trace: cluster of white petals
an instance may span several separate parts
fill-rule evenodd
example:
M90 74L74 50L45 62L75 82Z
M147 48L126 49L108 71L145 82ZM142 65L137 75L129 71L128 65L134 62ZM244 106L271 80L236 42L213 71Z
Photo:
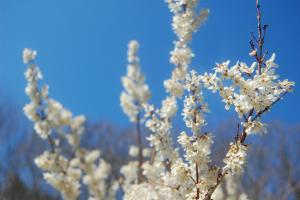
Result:
M139 113L142 108L142 105L146 103L150 97L150 93L149 88L147 84L145 84L145 79L144 75L140 71L139 59L137 54L139 46L137 41L134 40L129 42L128 49L128 61L129 63L127 67L127 76L122 77L122 81L124 90L121 94L120 99L123 110L127 115L132 122L136 122Z
M224 102L226 110L229 110L232 105L240 118L245 118L246 122L241 124L246 128L246 134L261 133L266 133L266 124L262 123L259 118L261 114L269 110L271 106L283 97L286 93L291 92L295 82L291 82L286 79L282 81L278 79L275 69L279 66L275 62L275 54L271 54L273 55L265 62L265 66L260 71L257 69L258 63L254 62L251 66L247 66L245 63L239 62L230 67L229 65L229 61L219 64L214 68L214 72L209 74L207 73L201 76L201 80L206 88L210 89L214 92L218 91Z
M44 153L35 159L35 162L38 167L45 171L43 175L45 180L61 193L64 199L77 199L80 193L80 179L82 171L78 167L70 165L68 159L56 152L45 151Z
M167 3L173 15L172 21L172 25L174 32L178 38L178 40L174 42L174 48L171 52L170 62L175 65L171 78L165 81L164 85L167 91L173 96L177 97L181 97L184 91L183 82L187 73L188 67L194 54L189 46L189 42L191 41L192 37L192 33L197 31L200 26L204 23L209 13L209 9L203 9L198 14L197 10L198 0L166 0Z
M197 164L201 169L201 167L206 168L208 163L210 162L211 146L212 142L213 144L212 135L210 134L206 134L189 137L185 132L182 132L178 138L179 143L183 148L185 152L185 157L190 164Z
M23 53L23 62L28 65L25 75L27 82L26 93L32 101L24 107L24 111L28 118L33 121L35 130L42 139L48 141L51 148L35 159L36 165L43 170L45 180L60 192L65 199L72 200L80 198L82 184L86 186L90 200L115 199L119 184L121 185L125 200L155 200L168 199L189 200L234 199L247 200L248 198L237 178L245 169L248 145L244 144L247 136L253 134L267 134L267 125L261 121L262 116L287 93L292 91L295 83L287 80L279 80L276 71L275 54L265 61L266 54L258 56L255 49L249 54L257 59L249 67L246 63L238 62L231 67L229 61L216 65L212 72L199 75L196 71L188 69L194 54L189 46L192 39L192 35L205 21L209 13L208 9L198 10L198 0L165 0L173 14L172 21L172 28L177 37L174 43L174 48L170 53L170 61L174 66L171 77L163 82L167 93L166 97L162 100L160 108L148 103L150 96L150 91L140 68L140 63L138 55L139 43L134 40L129 43L127 55L127 74L121 78L124 89L120 97L121 106L130 121L136 124L137 132L137 146L131 145L128 152L131 158L128 163L120 167L121 178L117 181L110 179L111 166L102 158L99 150L91 151L80 146L81 137L84 132L85 117L81 115L75 116L58 102L49 97L48 85L38 86L42 76L39 68L34 62L37 52L26 48ZM202 87L217 93L221 96L227 110L233 107L239 117L238 128L235 141L230 143L228 151L223 160L224 166L215 166L211 160L211 150L214 136L202 129L207 123L205 118L208 111L208 104L204 102ZM178 102L184 95L182 114L185 125L190 131L182 131L176 140L183 150L181 155L179 148L174 147L172 135L173 121L178 109ZM141 125L145 125L151 131L147 138L150 148L142 146ZM60 145L64 139L71 150L71 155L66 155Z
M27 64L34 60L36 58L37 52L34 50L27 48L25 48L23 52L23 60L24 64Z
M246 122L242 122L243 127L245 128L245 132L248 134L254 134L252 133L261 134L265 134L267 133L266 124L262 123L259 119L253 121L252 119L251 121L252 117L249 117L247 121Z
M51 151L46 151L35 159L36 165L44 171L44 179L61 193L64 199L73 200L80 198L81 189L80 186L81 181L86 185L89 191L89 200L110 199L114 199L118 185L114 182L110 188L107 187L108 177L110 173L110 165L100 158L100 150L90 151L80 147L80 140L84 130L84 125L86 120L83 115L75 116L68 110L62 106L59 102L49 97L48 85L39 86L39 82L42 78L41 70L34 62L36 51L29 49L25 49L23 53L24 63L29 65L25 73L25 77L28 83L25 92L32 101L24 106L24 112L29 119L34 122L34 127L36 132L43 140L47 140L51 148ZM62 139L66 140L71 149L73 156L64 156L60 145ZM60 137L55 137L58 133Z
M183 115L185 123L188 128L191 128L194 135L199 135L201 131L201 127L205 125L206 124L205 119L204 113L208 113L208 106L207 104L203 102L203 97L201 87L200 77L196 72L192 70L190 74L187 75L185 83L185 88L188 92L188 96L185 96L184 103L184 107L182 115Z
M131 161L120 169L125 178L123 186L125 193L124 199L208 199L212 196L216 199L222 199L224 193L220 188L221 181L229 182L227 177L229 173L240 174L246 162L246 154L247 146L237 138L235 143L231 143L227 154L224 159L225 167L214 166L210 164L211 145L213 144L213 136L209 133L203 132L202 127L206 125L205 115L208 111L208 105L203 100L202 85L214 92L218 91L223 98L227 110L233 105L241 118L248 119L241 123L245 134L266 133L265 123L260 122L260 115L274 103L284 93L291 90L293 83L286 81L275 83L276 78L273 67L277 66L274 62L274 56L268 61L262 74L258 74L255 62L249 67L244 63L238 63L229 69L229 61L218 65L214 73L199 75L194 71L188 72L188 67L194 54L189 47L193 32L204 22L208 14L208 9L196 14L198 0L167 0L169 7L174 15L172 24L174 32L178 36L178 40L174 42L175 46L171 53L170 62L175 65L171 78L165 81L164 85L168 93L167 97L163 100L160 109L148 103L143 103L145 114L145 125L152 133L148 138L152 152L150 159L143 162L142 166L144 178L141 183L137 182L138 176L138 161ZM178 142L184 150L184 160L180 155L178 149L174 148L171 135L172 121L178 109L177 100L182 97L186 92L182 114L186 127L191 128L192 136L189 136L186 132L182 132L178 138ZM237 195L235 186L232 190L225 193L229 195L228 199L248 199L246 194ZM138 153L137 147L131 147L129 153L132 157L136 157ZM230 79L232 85L227 85ZM133 89L139 91L138 87Z
M198 1L190 1L180 0L176 1L166 0L167 3L173 15L173 19L172 26L175 33L178 38L178 40L174 42L175 46L173 51L171 53L170 61L175 67L172 73L171 79L165 80L164 85L169 94L162 102L161 108L157 109L152 105L145 105L146 115L149 118L146 121L146 126L150 129L152 133L148 138L150 145L154 148L155 156L154 162L161 162L174 163L178 158L178 153L176 149L174 149L172 139L170 135L172 127L172 119L175 115L178 108L177 103L177 99L183 95L184 91L184 81L187 75L187 70L193 56L193 52L189 47L189 43L192 38L192 33L196 31L205 20L209 10L202 10L199 15L196 10ZM161 163L160 165L165 165Z
M229 149L223 161L225 164L224 168L222 169L225 171L229 170L228 171L233 174L240 174L243 172L243 168L246 163L247 147L246 145L242 144L238 141L239 142L231 143Z

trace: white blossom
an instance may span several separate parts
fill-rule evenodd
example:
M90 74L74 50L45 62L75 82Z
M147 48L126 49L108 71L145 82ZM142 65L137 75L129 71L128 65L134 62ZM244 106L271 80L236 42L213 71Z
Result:
M245 130L246 133L249 134L265 134L267 133L266 124L263 123L258 120L258 119L253 121L252 122L251 117L249 117L248 121L241 124L244 126Z
M80 186L81 180L87 187L89 191L89 199L104 199L109 196L113 198L116 191L117 184L113 183L113 187L107 189L107 181L110 171L110 165L100 158L100 151L96 150L90 151L80 147L80 140L81 136L84 131L85 117L81 115L75 116L60 103L49 97L49 87L46 85L39 87L39 81L43 78L40 69L33 62L36 52L32 50L25 49L23 56L29 64L28 68L25 73L25 77L28 83L25 91L31 102L24 106L24 111L28 118L34 122L34 127L38 135L43 139L48 141L52 151L46 151L35 159L36 165L44 171L44 179L61 193L64 198L70 200L78 199L81 191ZM59 147L60 139L65 139L70 146L75 158L68 158L63 155ZM58 132L62 138L54 138L52 132Z
M129 155L133 157L137 157L139 152L139 150L137 146L130 145L129 150Z
M139 44L134 40L128 44L127 59L127 74L121 78L124 90L120 96L120 103L123 110L131 122L137 123L137 128L144 124L151 132L147 138L150 148L146 147L130 145L128 152L132 160L120 167L121 177L117 180L111 180L111 165L102 158L100 150L89 150L81 146L81 138L85 131L86 118L82 115L76 116L59 102L49 96L49 86L39 84L43 77L39 67L34 62L37 52L31 49L23 49L23 62L29 65L24 75L28 83L25 92L31 101L24 106L24 114L33 122L36 133L44 140L48 141L50 149L45 151L35 159L35 163L43 172L43 176L46 181L61 193L64 199L74 200L79 198L82 190L82 186L86 187L89 200L116 199L116 193L120 184L124 193L124 200L145 200L176 199L180 200L207 199L245 200L249 198L236 180L243 171L246 164L247 146L244 141L248 135L267 133L267 124L263 123L261 117L266 112L287 93L292 91L295 83L288 80L279 80L279 75L275 73L278 65L275 61L275 54L265 61L265 55L258 61L259 53L255 48L248 54L258 60L249 65L241 61L231 65L229 61L217 63L212 72L204 72L201 76L195 70L189 70L192 59L195 55L190 46L192 36L205 21L209 13L208 9L198 10L198 0L166 0L172 15L172 28L176 36L173 49L170 53L170 62L174 67L170 77L163 82L167 95L161 102L160 106L149 105L150 91L140 68L140 60L138 56ZM210 158L214 135L203 130L206 123L205 114L209 112L208 105L204 100L202 86L214 92L218 92L224 102L226 111L232 108L240 118L235 141L230 143L228 151L223 161L225 166L213 166ZM174 125L173 120L177 112L182 107L178 103L184 96L182 114L185 125L192 131L182 131L176 140L183 150L183 156L179 153L179 149L174 147L172 135ZM60 145L64 140L69 147L70 155L66 155Z
M139 46L137 41L134 40L129 43L128 48L128 61L129 63L127 69L127 76L122 77L122 81L124 89L121 95L120 99L123 110L128 116L131 122L136 122L138 115L142 108L142 105L146 103L150 97L150 91L148 85L145 84L145 80L144 75L140 72L139 59L137 53Z
M23 51L23 62L24 64L28 64L30 62L34 60L37 54L38 53L34 50L27 48L26 47Z
M223 161L226 164L223 169L225 171L229 170L232 174L241 174L242 171L243 173L243 168L246 162L246 158L247 146L238 142L234 143L231 143L228 151Z
M200 78L195 71L191 71L191 74L187 75L185 85L186 90L189 92L188 96L185 96L183 113L182 113L186 126L192 129L192 130L195 135L200 134L201 128L201 127L205 125L206 123L204 116L204 113L208 112L208 108L207 104L203 102L203 98L201 89L200 84Z

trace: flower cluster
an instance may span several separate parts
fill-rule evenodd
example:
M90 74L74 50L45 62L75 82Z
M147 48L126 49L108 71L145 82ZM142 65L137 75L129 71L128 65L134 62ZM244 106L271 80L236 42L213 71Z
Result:
M110 170L110 165L100 158L100 151L90 151L79 146L81 136L84 132L84 125L86 120L83 115L73 116L71 112L63 107L59 102L49 97L48 86L46 85L39 87L39 82L42 78L41 71L34 62L37 52L30 49L25 49L23 53L24 63L29 65L25 75L28 84L25 90L31 101L30 103L25 105L24 112L29 119L34 122L34 127L37 133L43 140L47 140L51 148L51 151L46 151L35 159L36 165L44 171L44 177L46 181L59 191L65 199L72 200L78 199L81 193L80 186L81 180L86 185L89 191L89 199L113 199L117 188L117 184L112 184L112 187L108 189L106 185ZM72 155L64 155L60 146L61 140L66 140L71 149Z
M241 174L241 173L243 170L243 166L244 166L246 162L246 158L247 146L238 142L234 143L231 143L229 149L223 161L226 164L223 169L225 171L229 171L233 174Z
M129 117L130 121L136 122L139 113L142 108L142 105L146 103L150 97L150 92L148 87L145 83L145 79L143 75L140 70L139 61L139 57L138 59L137 53L139 46L137 41L134 40L129 43L128 48L128 61L129 63L127 69L127 76L122 77L122 81L125 91L122 92L120 98L121 102L121 106L123 110Z
M160 108L148 103L150 96L150 90L140 69L139 58L137 54L139 46L137 41L131 41L128 46L128 63L126 76L122 77L122 82L124 89L120 96L121 106L131 122L136 123L137 135L137 146L130 146L129 154L133 159L120 168L121 177L119 182L109 180L111 166L101 158L101 152L97 150L91 151L80 146L81 136L84 132L85 116L75 116L58 102L49 97L48 85L39 87L39 81L43 78L40 70L34 62L37 52L26 48L23 53L23 62L29 66L25 74L28 84L25 91L32 102L24 106L24 111L28 118L35 123L34 127L37 133L43 140L47 140L51 148L35 159L37 166L43 170L46 181L59 191L65 199L74 200L80 198L82 182L87 188L90 200L115 199L116 192L120 183L124 192L124 199L129 200L167 199L190 200L233 199L246 200L247 196L238 185L236 176L242 173L245 165L248 146L245 142L247 135L267 133L266 124L261 121L262 115L271 109L273 105L283 98L287 93L292 91L295 83L287 80L279 80L275 70L278 66L275 62L275 54L265 61L266 54L262 52L263 39L259 28L258 51L251 41L252 50L250 56L255 57L256 61L249 66L245 63L239 61L231 67L229 61L217 65L211 73L199 74L193 70L189 72L188 68L194 55L189 45L192 39L192 35L207 18L209 12L206 8L198 12L198 0L165 0L173 14L172 27L177 37L170 55L170 61L174 66L170 79L164 80L164 86L167 92L166 98L162 100ZM214 136L210 133L203 131L203 126L207 124L205 117L208 111L208 104L204 102L202 87L220 94L227 110L233 107L239 117L238 128L234 142L230 143L228 151L223 160L224 166L213 166L210 157ZM183 150L183 157L180 153L179 149L174 147L171 134L173 125L172 121L179 107L178 102L184 95L182 115L184 123L191 133L183 130L176 140ZM141 128L142 123L152 132L147 138L150 148L142 147ZM60 146L61 140L65 140L71 151L71 155L66 154Z
M183 82L187 73L188 67L194 54L188 45L192 38L192 33L197 31L200 25L204 23L209 13L209 9L204 9L197 13L196 9L198 0L166 0L170 9L173 14L173 19L172 25L174 32L178 38L178 40L174 42L175 46L171 53L170 61L175 67L172 73L171 79L166 80L164 83L166 90L173 96L178 97L182 97L184 91Z
M155 192L151 195L154 200L156 195L158 199L167 199L174 198L176 199L185 198L185 195L182 195L177 188L181 183L177 181L181 179L179 176L186 175L188 168L183 170L183 163L180 158L177 150L173 146L173 142L171 137L172 119L175 115L178 109L177 102L177 98L182 96L184 92L185 79L187 75L187 69L192 57L194 56L192 51L187 44L191 41L192 35L205 20L209 10L201 10L200 14L196 14L197 1L184 1L186 0L174 1L169 0L167 2L172 13L174 14L172 26L174 31L178 38L178 41L175 41L175 46L171 54L170 62L175 65L171 79L166 80L164 83L166 89L169 94L162 102L161 108L155 108L154 105L144 104L146 122L145 124L153 134L148 137L152 151L151 159L143 163L143 173L145 177L145 181L149 183L137 184L133 181L130 191L134 190L147 191L147 190L141 188L142 185L151 188ZM136 178L134 173L128 173L127 179L132 181ZM131 195L125 194L125 199L134 199ZM187 190L188 184L179 188L182 188L179 190ZM134 167L136 163L132 162L132 168L135 169ZM127 171L128 167L122 169L123 172ZM175 196L170 195L170 189ZM160 187L156 186L160 183ZM168 194L165 190L169 190ZM187 182L191 180L189 178Z
M187 127L192 129L194 135L199 135L201 130L200 130L202 126L204 126L206 122L205 123L204 113L208 112L208 106L207 104L203 102L203 97L202 92L200 86L200 77L195 71L191 71L191 73L187 75L185 85L186 90L190 93L186 97L185 95L184 103L184 107L182 115L183 115L185 123Z
M245 121L242 125L246 128L246 134L261 133L265 133L266 131L265 124L260 122L259 118L262 114L270 109L272 105L282 98L286 93L292 91L294 83L287 80L279 81L278 76L275 72L275 68L279 66L275 62L275 54L272 55L269 60L265 61L265 66L260 70L257 69L258 63L254 62L250 67L241 61L229 68L229 61L219 64L214 68L214 72L209 74L206 73L200 77L205 87L215 92L218 91L224 102L227 110L232 106L233 106L239 117L245 119Z
M178 141L181 145L185 151L185 156L188 161L192 164L196 164L199 166L204 166L204 169L210 161L211 145L213 143L212 138L213 137L209 134L198 135L193 137L189 137L185 132L182 132L178 138Z
M66 199L77 199L79 195L80 191L79 192L80 184L81 170L77 167L70 164L68 159L61 155L57 152L53 152L45 151L44 153L35 159L35 162L38 167L45 171L43 175L45 180L50 184L56 189L61 192L63 197Z
M192 38L192 33L196 31L205 20L209 10L206 9L200 12L200 14L196 14L197 1L177 0L179 1L166 0L167 3L173 15L173 19L172 26L174 31L178 38L178 40L174 42L175 44L174 50L171 53L170 61L175 67L172 73L172 77L164 82L164 86L169 94L163 101L160 109L155 109L153 105L146 105L145 107L147 120L145 125L155 134L151 134L149 138L150 144L157 153L156 156L161 158L159 160L171 162L175 161L178 156L177 150L173 146L172 138L170 137L170 133L172 126L171 122L176 113L178 108L177 103L177 99L183 95L184 91L185 79L187 75L187 69L193 55L192 51L188 45Z

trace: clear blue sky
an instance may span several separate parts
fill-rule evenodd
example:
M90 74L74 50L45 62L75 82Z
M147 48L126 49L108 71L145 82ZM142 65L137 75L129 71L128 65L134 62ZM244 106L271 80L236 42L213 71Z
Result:
M147 80L153 92L152 102L156 104L162 99L165 93L161 82L170 75L169 52L173 46L172 42L175 37L171 29L171 15L164 0L0 0L0 90L21 110L24 103L28 101L24 93L25 81L23 75L25 67L22 63L21 55L23 48L28 47L38 50L38 57L37 61L43 72L46 81L50 86L50 94L62 103L76 114L84 114L92 120L103 120L125 125L129 123L119 106L119 95L122 89L120 81L120 77L126 72L126 50L128 41L132 39L139 40L141 47L140 55L143 70L147 76ZM238 60L252 62L248 55L249 51L249 31L256 31L256 21L255 0L202 0L203 6L210 8L211 14L208 21L194 37L193 48L196 56L191 67L201 72L211 69L215 62L221 62L230 59L233 63ZM273 109L268 119L273 120L279 119L291 123L300 122L299 112L300 93L298 89L300 82L300 66L298 62L300 58L300 0L281 1L275 0L271 1L263 0L263 19L270 26L266 41L266 46L270 52L276 52L281 77L296 81L296 91L289 95ZM208 118L212 123L233 116L233 112L226 115L217 95L209 95L207 99L212 111Z

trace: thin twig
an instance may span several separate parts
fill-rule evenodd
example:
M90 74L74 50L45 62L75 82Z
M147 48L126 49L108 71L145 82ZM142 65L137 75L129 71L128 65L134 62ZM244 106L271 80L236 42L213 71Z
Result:
M196 189L197 187L196 199L199 199L200 197L200 189L198 188L199 178L199 169L198 164L195 165L196 169Z
M140 114L138 114L137 117L136 128L137 136L138 152L139 150L138 155L138 183L141 183L142 181L143 176L142 172L143 156L143 148L141 132L140 123Z
M273 102L268 106L266 107L262 110L257 113L251 120L252 121L254 121L262 115L269 110L270 110L271 107L282 99L288 92L287 90L286 92L285 92ZM242 134L240 138L240 142L243 144L245 141L247 136L246 129L247 128L244 128Z
M205 196L204 200L211 200L211 197L214 192L216 189L223 181L228 172L226 171L222 172L222 170L220 170L217 178L217 183L211 187L209 189L206 195Z

